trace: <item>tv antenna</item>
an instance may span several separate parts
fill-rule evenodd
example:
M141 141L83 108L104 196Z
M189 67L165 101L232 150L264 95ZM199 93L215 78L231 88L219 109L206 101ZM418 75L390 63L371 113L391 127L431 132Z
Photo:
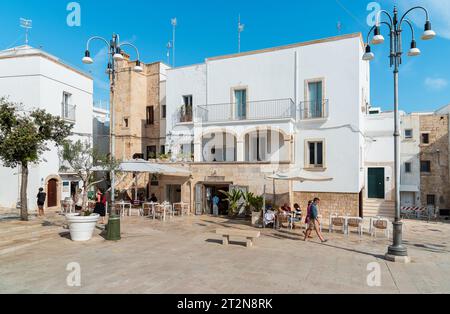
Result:
M178 26L178 22L176 17L171 19L171 24L173 28L173 32L172 47L172 58L173 66L174 68L176 64L175 61L175 52L176 34L176 27Z
M27 19L23 18L20 18L20 26L25 29L25 44L28 45L29 41L28 34L29 36L29 30L32 29L32 20Z
M170 54L172 47L172 43L170 40L167 44L167 64L170 65L170 60L171 52Z
M238 25L238 53L242 52L241 51L241 34L245 29L245 24L242 24L241 21L241 17L239 14Z

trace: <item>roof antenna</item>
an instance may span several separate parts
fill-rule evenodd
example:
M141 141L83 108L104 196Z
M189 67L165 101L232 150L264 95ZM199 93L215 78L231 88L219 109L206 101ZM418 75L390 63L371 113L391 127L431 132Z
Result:
M239 13L238 24L238 53L241 53L241 34L245 29L245 25L241 23L241 16Z
M25 45L28 45L29 41L28 34L29 36L29 30L32 29L32 20L29 20L24 18L20 18L20 26L25 29Z

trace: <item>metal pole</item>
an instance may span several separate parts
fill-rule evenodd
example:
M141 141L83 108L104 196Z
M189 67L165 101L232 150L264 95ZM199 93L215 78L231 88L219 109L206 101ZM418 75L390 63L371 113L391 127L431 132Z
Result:
M112 64L111 83L111 102L110 100L111 120L110 130L111 138L111 157L114 158L115 156L115 148L116 150L115 141L115 122L114 103L114 99L115 95L114 91L115 85L116 63L113 57L111 59ZM113 169L111 172L111 203L113 204L115 201L115 172ZM112 44L110 48L111 52L111 56L113 56L117 46L118 46L117 40L117 36L113 34Z
M240 16L239 14L238 29L238 53L242 52L241 51L241 23Z
M402 245L402 233L403 225L401 220L400 201L400 182L401 178L400 165L400 134L399 127L400 123L399 110L399 66L402 52L400 50L399 42L401 33L398 28L398 12L396 7L394 10L394 46L391 50L395 53L394 62L394 118L394 163L395 167L394 171L395 179L395 220L393 224L393 245L388 248L388 255L399 256L408 256L407 248Z
M172 55L173 67L177 66L176 65L176 30L177 22L176 18L174 19L172 19L173 30L172 51L173 49Z

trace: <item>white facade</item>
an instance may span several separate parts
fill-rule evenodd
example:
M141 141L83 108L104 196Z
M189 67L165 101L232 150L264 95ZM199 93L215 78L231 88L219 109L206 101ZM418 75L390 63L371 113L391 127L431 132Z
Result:
M167 142L173 152L179 150L179 144L194 144L195 162L229 161L244 162L254 161L248 149L255 144L254 138L267 131L267 136L262 142L267 145L275 140L280 142L275 145L279 152L279 161L289 163L294 167L315 171L334 179L329 182L295 184L293 191L343 193L360 193L364 185L364 152L366 141L364 134L365 110L370 100L370 65L362 60L364 49L360 33L288 46L209 59L202 64L167 70L167 132L173 136ZM219 151L215 145L213 150L205 146L212 140L207 137L212 133L216 136L225 133L227 139L217 141L226 143L225 160L213 156ZM185 96L192 96L195 117L192 122L179 119L181 106L186 103ZM311 158L309 144L322 143L320 166L312 168L310 164ZM318 82L321 106L315 114L311 109L311 89ZM274 162L273 152L268 154L264 153L257 161ZM240 112L239 97L245 97L245 113ZM229 150L234 141L236 148L234 153Z
M106 155L110 153L110 115L109 104L105 102L95 102L93 109L93 128L92 132L93 136L93 146L97 151L103 155Z
M365 118L365 134L367 139L365 153L365 171L366 183L365 198L377 198L387 200L394 200L394 182L395 178L394 171L394 112L381 112L374 114L368 114ZM384 180L382 183L384 187L384 195L374 196L373 194L377 191L371 191L372 188L368 172L374 169L383 169L384 175ZM381 184L381 182L377 182L376 184Z
M417 206L421 205L420 192L420 122L419 115L414 113L409 115L403 115L401 118L401 185L400 189L401 193L401 206L411 207L413 206Z
M26 46L22 46L0 52L0 95L8 97L10 101L22 103L26 111L36 108L44 109L55 116L62 116L69 122L74 124L73 132L75 137L81 137L89 139L92 135L93 81L89 76L67 65L57 58L41 50ZM58 201L70 195L70 182L64 180L59 174L59 168L60 164L57 149L54 145L50 145L50 150L43 155L45 162L31 166L28 185L28 207L33 210L36 206L35 196L40 187L47 188L48 180L57 180L57 197ZM0 206L9 208L15 207L19 197L19 190L20 182L19 169L12 169L0 167ZM66 105L63 106L64 100L66 94Z

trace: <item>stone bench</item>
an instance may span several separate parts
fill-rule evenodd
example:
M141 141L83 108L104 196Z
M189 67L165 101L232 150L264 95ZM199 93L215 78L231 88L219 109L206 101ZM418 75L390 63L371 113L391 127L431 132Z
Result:
M237 237L246 238L246 247L248 248L253 246L253 243L254 239L259 238L261 234L259 231L252 231L233 229L218 229L215 234L221 235L223 238L223 245L228 245L230 241L230 237Z

